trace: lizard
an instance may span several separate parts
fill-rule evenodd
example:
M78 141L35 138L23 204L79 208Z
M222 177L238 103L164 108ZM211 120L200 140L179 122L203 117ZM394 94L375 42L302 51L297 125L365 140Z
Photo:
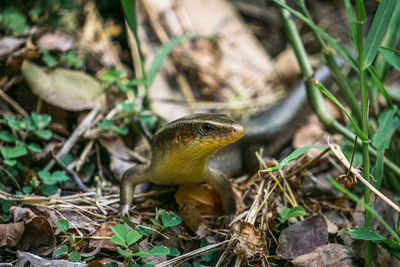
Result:
M225 214L230 214L234 213L236 209L235 200L231 184L225 175L216 169L208 166L208 161L213 154L220 149L242 138L244 134L244 127L225 114L200 113L183 117L169 123L156 132L151 142L151 162L147 165L138 165L129 169L124 173L122 182L120 188L120 213L127 214L132 204L134 191L136 186L141 183L150 182L161 185L176 185L206 182L214 188L220 196L223 210Z
M132 204L134 189L139 183L150 182L162 185L174 185L207 182L220 194L224 213L232 214L236 208L232 187L224 174L236 174L245 170L254 170L258 167L254 153L261 146L265 147L268 155L273 155L290 139L304 114L309 113L304 82L299 82L277 106L257 116L242 124L236 123L227 115L206 113L196 114L184 117L171 122L159 130L152 139L151 151L152 155L150 165L138 165L129 169L124 173L120 189L120 213L127 214ZM328 68L324 65L315 73L314 78L327 85L331 80Z

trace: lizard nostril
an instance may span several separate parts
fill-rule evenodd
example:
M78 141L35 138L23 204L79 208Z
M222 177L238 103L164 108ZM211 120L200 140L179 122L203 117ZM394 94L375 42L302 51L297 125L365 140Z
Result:
M233 131L235 133L241 134L244 133L244 127L242 125L236 124L234 125L232 125Z

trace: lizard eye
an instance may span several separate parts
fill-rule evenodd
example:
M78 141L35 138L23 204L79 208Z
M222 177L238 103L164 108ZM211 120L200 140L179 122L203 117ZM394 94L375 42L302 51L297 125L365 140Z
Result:
M206 135L211 133L214 129L214 128L211 124L205 123L206 124L202 124L200 130L201 133Z

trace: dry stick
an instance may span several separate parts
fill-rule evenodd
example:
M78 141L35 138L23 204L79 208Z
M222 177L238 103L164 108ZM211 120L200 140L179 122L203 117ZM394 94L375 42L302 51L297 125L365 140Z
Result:
M74 131L65 143L61 150L57 153L56 158L60 160L66 153L68 153L73 146L77 141L79 137L83 135L83 134L90 126L92 122L100 110L101 106L99 102L91 111L90 113L86 115L86 116L79 125ZM42 171L48 171L53 167L55 163L55 159L52 159L45 167Z
M94 142L94 140L91 140L85 147L82 152L75 167L76 171L79 171L82 166L85 162L93 146Z
M245 221L250 223L253 224L254 224L257 215L257 211L260 204L259 203L263 190L265 182L265 179L263 179L259 187L259 189L255 198L253 202L245 219Z
M219 247L224 244L230 242L234 240L235 239L230 239L219 243L206 246L192 251L182 255L156 265L154 266L158 267L171 266L172 264L184 259L210 250Z
M47 209L52 208L54 209L59 208L69 208L73 210L80 210L89 214L93 216L98 217L103 219L107 219L107 216L95 213L85 209L78 205L64 204L46 204L48 205L40 204L30 204L30 205Z
M77 185L79 189L80 189L84 192L89 192L89 190L86 186L82 181L76 172L75 172L67 166L53 154L53 158L57 164L69 174L73 179Z
M332 144L328 143L329 146L332 151L338 159L345 166L366 186L378 196L395 210L399 213L400 213L400 208L394 203L379 191L367 181L362 177L356 169L352 167L346 158L343 154L338 144Z
M286 175L286 178L288 178L295 175L305 169L309 166L312 165L321 159L323 155L325 155L328 151L329 153L330 148L327 148L324 150L318 155L314 158L310 160L299 168Z
M18 112L23 116L25 117L29 117L29 114L16 102L11 98L1 89L0 90L0 97L10 105Z
M18 182L17 181L17 180L7 169L0 165L0 169L4 171L5 172L7 176L9 176L11 180L18 189L20 191L22 191L20 186Z
M76 199L93 195L95 194L94 192L82 193L77 194L68 196L56 197L33 196L27 195L15 195L4 192L0 190L0 199L15 201L21 201L25 203L29 203L29 201L45 202L50 203L50 201L55 200L61 200L59 199L65 200ZM117 197L117 195L114 196Z

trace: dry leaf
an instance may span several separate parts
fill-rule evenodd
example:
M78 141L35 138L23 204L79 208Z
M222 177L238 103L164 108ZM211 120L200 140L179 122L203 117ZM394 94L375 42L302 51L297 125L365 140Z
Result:
M292 262L296 267L326 267L331 266L350 267L363 266L362 262L357 257L355 253L343 245L337 244L328 244L322 247L316 248L313 252L296 257Z
M111 238L114 234L110 228L110 226L112 226L116 224L117 223L111 222L105 222L107 223L102 223L97 229L95 233L91 236L95 237L98 236L105 237L109 237ZM117 245L111 242L111 239L106 240L102 240L92 239L89 244L89 245L97 248L97 247L111 250L116 252L117 250Z
M24 226L24 222L17 222L19 223L0 224L0 247L6 246L16 246L18 243L23 233L25 228Z
M205 222L201 216L201 215L197 206L186 204L183 208L178 214L182 219L185 224L186 225L191 229L194 234L195 232L197 236L204 237L207 235L208 231L206 222Z
M0 40L0 59L2 59L5 57L6 57L16 49L22 45L26 40L13 37L9 36L10 37L5 37Z
M46 216L47 217L51 218L51 220L55 222L61 219L65 219L69 221L71 226L76 229L81 230L83 230L88 233L92 233L96 231L96 222L81 212L80 211L67 208L66 209L60 208L57 212L47 209L40 209ZM60 230L57 227L56 232L56 234L58 234Z
M59 68L51 69L40 67L29 61L24 61L21 68L22 73L33 93L34 93L47 102L55 106L72 111L78 111L92 108L99 102L104 103L105 96L104 93L104 89L98 81L89 75L83 72Z
M279 245L277 250L277 254L282 257L287 259L291 259L304 254L310 253L318 247L322 246L328 243L328 233L326 220L322 216L318 215L314 216L290 226L282 231L279 240Z
M199 212L204 215L216 214L218 212L216 204L216 194L214 190L210 186L206 185L198 184L188 184L186 185L181 185L175 195L176 202L177 202L181 209L187 205L192 205L198 207Z
M26 223L30 222L32 218L36 216L32 211L31 209L27 208L20 207L16 206L11 206L10 209L10 213L11 213L15 223L16 222L22 221L25 223Z
M72 49L73 45L73 39L67 35L59 33L46 33L45 35L41 36L39 40L38 39L38 44L46 50L49 51L66 52Z
M241 220L239 227L240 227L239 232L237 239L238 242L235 249L236 253L247 262L248 258L257 256L262 255L267 255L268 250L267 249L267 245L265 240L262 234L256 229L255 229L254 225L248 222Z
M35 254L40 255L47 255L53 251L56 246L56 241L54 233L52 228L49 222L46 217L40 216L35 216L29 223L25 224L25 229L23 234L18 245L18 249L24 251L29 251Z

